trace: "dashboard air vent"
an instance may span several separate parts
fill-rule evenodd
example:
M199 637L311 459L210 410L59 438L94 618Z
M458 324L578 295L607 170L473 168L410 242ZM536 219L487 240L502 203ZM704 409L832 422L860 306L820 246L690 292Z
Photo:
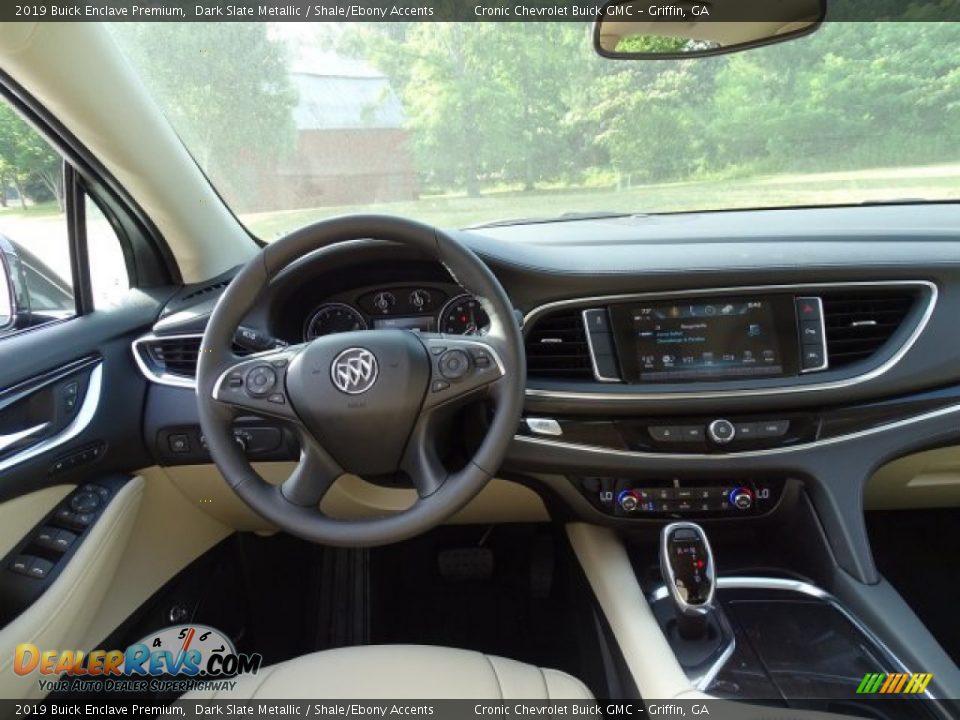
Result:
M191 379L195 378L200 347L202 339L200 335L168 338L157 337L149 340L144 345L150 364L161 374L172 375ZM233 352L238 355L247 355L251 351L233 344Z
M165 373L187 377L195 377L198 358L201 341L201 337L193 337L173 338L152 340L147 346L148 352L154 364Z
M592 379L593 375L588 346L580 310L565 310L548 314L538 319L528 333L525 341L528 376L546 379Z
M866 292L827 294L822 296L825 321L827 347L830 367L837 368L867 359L879 350L898 329L913 306L917 297L909 292L865 291Z

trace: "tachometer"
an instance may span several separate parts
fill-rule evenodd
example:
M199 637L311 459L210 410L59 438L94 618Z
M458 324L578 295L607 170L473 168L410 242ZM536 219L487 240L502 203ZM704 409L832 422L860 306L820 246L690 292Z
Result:
M357 310L350 306L342 303L329 303L319 306L305 324L304 333L305 340L309 340L323 335L367 329L367 325L362 315Z
M470 294L462 294L451 299L443 308L438 317L438 325L440 332L448 334L469 335L482 335L489 329L490 319L477 299Z

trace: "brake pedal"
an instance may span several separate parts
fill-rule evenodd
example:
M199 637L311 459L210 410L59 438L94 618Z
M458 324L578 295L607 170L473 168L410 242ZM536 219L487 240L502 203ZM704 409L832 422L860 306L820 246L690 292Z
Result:
M457 548L440 551L438 555L438 568L442 578L452 582L456 582L486 580L492 578L494 567L494 552L487 548L480 547L478 548Z

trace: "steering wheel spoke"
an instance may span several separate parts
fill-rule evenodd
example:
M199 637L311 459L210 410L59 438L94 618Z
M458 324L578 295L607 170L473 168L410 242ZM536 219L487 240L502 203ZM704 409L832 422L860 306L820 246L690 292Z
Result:
M428 497L437 491L446 480L448 473L441 460L438 451L440 430L450 418L454 405L444 405L421 413L413 429L399 468L410 478L420 498Z
M425 334L420 338L426 346L430 357L431 371L430 380L424 402L424 411L428 412L433 408L466 400L480 395L505 375L505 369L495 338L487 338L483 336L465 337Z
M245 411L259 415L275 417L299 423L299 419L291 403L286 387L286 372L292 360L305 345L297 345L244 357L232 356L231 360L221 366L219 376L213 387L212 395L215 400L231 407L236 411Z
M345 472L336 462L316 441L307 429L298 425L297 432L301 448L301 458L293 473L281 484L280 491L284 498L293 504L308 507L317 507L326 493L336 480Z

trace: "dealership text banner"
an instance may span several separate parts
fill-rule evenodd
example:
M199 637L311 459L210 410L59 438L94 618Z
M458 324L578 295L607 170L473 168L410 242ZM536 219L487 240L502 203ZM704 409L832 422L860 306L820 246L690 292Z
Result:
M0 21L149 21L171 22L208 21L334 22L371 21L580 22L592 22L601 14L641 22L711 21L717 7L709 2L584 2L572 0L550 0L519 2L488 0L427 0L315 2L292 0L230 1L205 0L186 2L175 0L78 0L40 0L26 3L0 3ZM829 0L827 20L850 21L960 21L960 0L927 1L923 0L895 4L857 0ZM784 12L783 4L757 0L741 0L723 8L724 21L758 22L778 20L777 14Z

